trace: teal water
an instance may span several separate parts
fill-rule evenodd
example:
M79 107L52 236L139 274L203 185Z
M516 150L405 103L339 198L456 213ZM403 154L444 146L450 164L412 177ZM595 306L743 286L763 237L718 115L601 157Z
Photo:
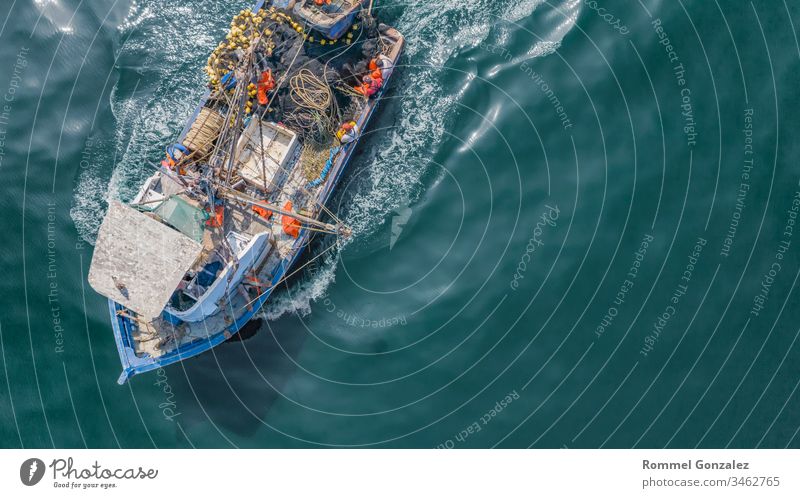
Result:
M395 81L332 204L355 230L354 239L335 256L311 265L272 301L254 335L119 387L115 382L120 370L105 301L85 284L93 243L108 197L128 199L149 172L143 162L157 159L182 126L203 90L202 65L230 20L247 2L183 0L18 0L0 5L0 169L2 218L0 338L0 447L282 447L355 446L400 447L800 447L798 315L799 235L793 231L800 200L797 129L800 7L789 1L720 2L575 0L377 1L380 16L406 34L408 46Z

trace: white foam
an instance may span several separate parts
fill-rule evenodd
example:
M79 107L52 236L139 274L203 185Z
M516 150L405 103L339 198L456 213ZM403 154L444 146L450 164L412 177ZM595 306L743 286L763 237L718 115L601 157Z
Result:
M35 0L34 5L40 13L40 17L45 19L60 32L66 34L72 34L74 30L71 24L71 20L76 13L61 1L57 0Z
M137 86L135 81L124 82L127 93L123 95L118 85L111 90L110 107L116 124L110 138L100 129L96 134L109 143L94 147L89 167L80 172L74 194L71 216L81 237L88 242L93 243L105 212L108 198L127 200L133 198L142 183L154 171L146 161L159 162L165 147L174 140L197 103L205 80L201 70L208 55L217 42L215 35L236 12L233 5L203 5L199 7L181 7L178 15L172 2L164 0L141 5L133 3L125 18L118 27L118 36L125 41L118 50L120 65L125 66L127 76L133 71L143 74Z
M295 313L301 316L306 316L311 313L311 304L316 301L326 296L328 288L335 280L336 273L335 269L339 254L335 254L318 264L313 263L307 267L307 274L300 283L289 288L279 288L273 295L259 314L260 317L270 320L274 320L287 313Z

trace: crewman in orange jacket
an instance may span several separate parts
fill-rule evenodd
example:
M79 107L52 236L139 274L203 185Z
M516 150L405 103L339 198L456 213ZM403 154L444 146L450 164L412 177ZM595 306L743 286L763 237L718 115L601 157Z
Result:
M371 97L377 93L380 89L383 83L382 78L375 78L373 73L373 75L368 75L363 78L363 84L354 88L356 91L367 97ZM375 71L379 75L379 71Z
M262 73L258 83L258 93L257 93L259 104L265 105L269 102L267 93L275 88L276 84L272 75L271 70L268 69Z
M336 136L342 144L346 144L352 142L358 135L360 131L358 124L354 121L349 121L344 123L343 123L337 132Z

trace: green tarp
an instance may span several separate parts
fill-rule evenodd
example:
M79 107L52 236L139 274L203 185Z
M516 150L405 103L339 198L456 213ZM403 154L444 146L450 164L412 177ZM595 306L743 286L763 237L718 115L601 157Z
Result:
M167 223L185 235L198 242L202 242L205 223L208 217L207 213L201 209L191 205L179 196L172 196L157 207L154 211L157 214Z

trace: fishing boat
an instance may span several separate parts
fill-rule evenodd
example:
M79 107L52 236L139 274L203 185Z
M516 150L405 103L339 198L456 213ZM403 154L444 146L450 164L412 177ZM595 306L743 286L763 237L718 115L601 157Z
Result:
M341 241L351 236L351 230L326 206L388 84L405 44L401 33L375 20L370 0L260 0L251 8L240 12L233 20L229 33L209 57L206 69L208 89L174 144L168 146L161 164L146 162L141 167L154 169L130 203L111 200L98 234L88 278L91 287L107 298L112 327L122 366L119 385L137 375L196 356L237 335L267 302L275 289L302 268L297 260L317 234Z

